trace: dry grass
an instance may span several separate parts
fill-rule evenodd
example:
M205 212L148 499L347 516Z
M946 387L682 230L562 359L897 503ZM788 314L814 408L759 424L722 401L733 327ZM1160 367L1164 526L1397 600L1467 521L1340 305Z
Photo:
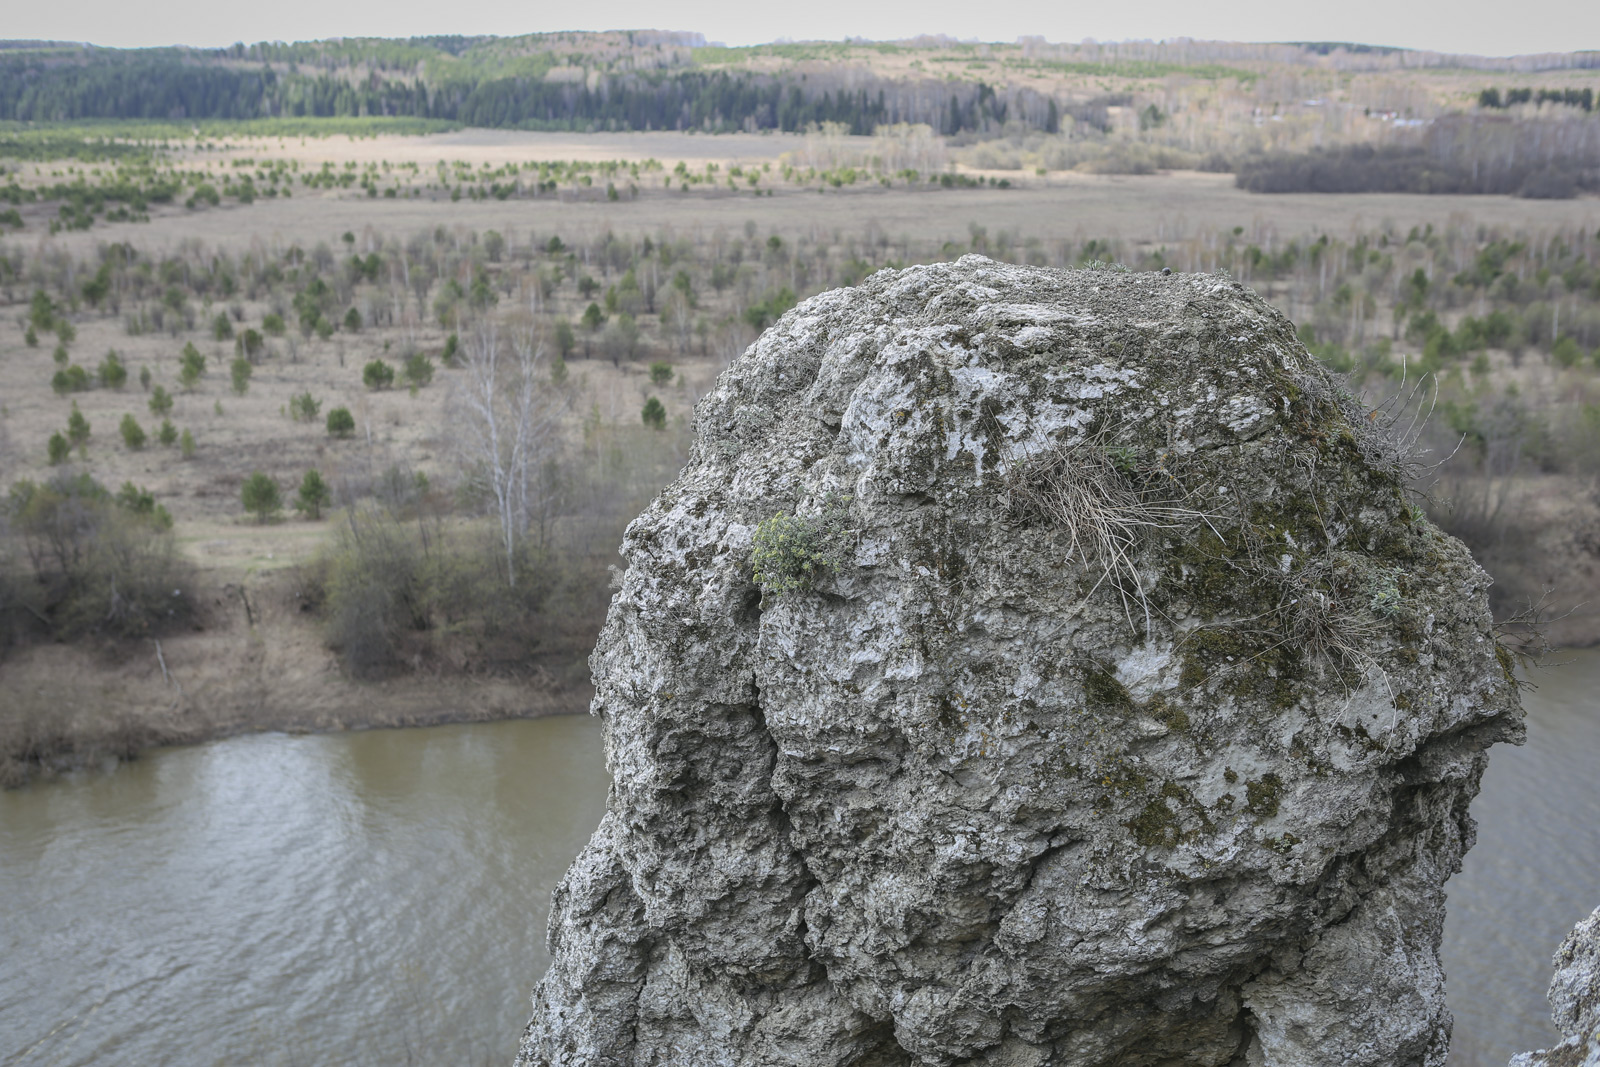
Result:
M208 374L192 394L177 386L178 354L186 339L162 335L126 336L116 319L94 318L80 324L73 360L93 366L112 347L129 367L129 385L121 390L98 389L64 398L52 393L48 382L54 369L48 348L28 349L18 342L16 329L0 329L0 395L11 452L0 478L43 480L51 475L45 445L50 434L64 426L74 399L93 427L87 468L112 490L128 479L151 490L174 516L180 546L204 571L271 571L307 558L321 541L325 525L291 518L262 527L244 515L239 497L240 484L253 469L268 472L289 493L307 468L317 467L337 493L363 490L393 464L404 463L444 486L457 481L447 446L446 402L456 371L440 369L431 385L412 396L402 389L369 392L360 383L361 366L373 357L396 361L400 330L370 330L325 341L298 341L295 355L282 354L259 365L244 397L229 390L223 359L232 359L232 344L195 340L208 357ZM577 437L582 417L597 409L607 422L635 422L646 392L663 400L670 419L686 418L720 367L713 358L697 357L678 361L679 379L667 389L650 385L644 366L590 360L571 363L571 378L577 389L568 433ZM121 417L131 412L149 432L160 423L147 410L148 395L136 383L144 367L176 397L171 419L178 429L191 429L197 444L194 459L184 460L177 449L151 442L142 450L128 450L116 433ZM307 390L322 401L322 417L334 406L347 406L356 416L357 434L347 441L330 438L321 422L297 423L287 415L290 397ZM444 330L422 329L417 341L435 352L443 344ZM267 306L245 303L245 323L258 323Z
M1172 501L1161 492L1139 487L1132 479L1134 461L1132 455L1109 444L1105 434L1059 444L1007 470L1003 488L1007 509L1017 518L1045 523L1066 532L1067 554L1102 572L1088 595L1092 596L1108 579L1117 591L1130 627L1137 629L1132 612L1136 603L1144 620L1144 632L1150 633L1151 611L1137 560L1146 537L1152 532L1206 520L1201 512Z
M1188 505L1201 494L1170 468L1169 458L1161 455L1152 467L1141 469L1131 451L1113 446L1104 432L1083 440L1058 445L1010 468L1004 480L1004 504L1015 518L1054 527L1066 534L1066 554L1099 573L1088 597L1108 582L1115 588L1130 628L1139 633L1135 612L1143 616L1143 633L1150 634L1153 612L1140 563L1148 538L1157 531L1207 527L1225 542L1220 526L1235 527L1223 517ZM1271 606L1257 616L1236 620L1239 629L1259 634L1269 652L1288 647L1325 666L1345 684L1377 670L1375 661L1363 649L1380 631L1367 603L1349 591L1357 581L1355 558L1331 550L1297 560L1288 568L1247 522L1235 528L1242 541L1239 558L1217 560L1235 570L1239 584L1260 588ZM1371 421L1387 455L1412 436L1393 436L1388 417Z
M238 250L254 243L311 245L347 230L405 234L437 227L561 234L568 243L605 232L707 234L738 230L748 221L779 234L881 232L894 240L933 241L964 238L969 224L1037 236L1043 240L1103 238L1174 244L1203 231L1240 225L1275 229L1283 235L1365 232L1390 219L1402 228L1430 223L1441 230L1455 218L1474 225L1516 227L1595 227L1595 200L1531 201L1489 196L1424 197L1395 194L1296 194L1265 196L1234 189L1231 175L1180 171L1144 177L1103 176L1053 172L1044 178L1019 179L1015 172L992 172L1024 185L1008 190L934 190L854 186L822 193L777 185L771 198L719 189L682 193L647 186L638 199L613 203L591 198L490 201L369 198L345 192L297 190L293 199L257 200L253 205L192 212L181 207L153 209L151 224L113 223L51 239L80 256L106 241L128 241L147 247L199 240L206 245ZM707 137L704 142L713 149L721 140Z

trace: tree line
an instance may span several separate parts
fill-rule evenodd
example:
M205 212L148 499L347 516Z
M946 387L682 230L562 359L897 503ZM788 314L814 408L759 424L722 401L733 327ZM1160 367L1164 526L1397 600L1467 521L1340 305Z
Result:
M176 49L128 51L93 50L0 52L0 119L27 122L96 119L244 119L314 117L402 116L456 121L471 125L536 129L701 130L779 130L794 133L823 122L841 123L857 134L869 134L881 124L924 123L946 134L1000 129L1010 121L1054 133L1061 113L1055 102L1034 90L965 82L948 86L873 77L851 89L832 76L689 70L617 72L592 81L548 81L540 74L501 76L450 70L447 78L422 73L373 71L358 81L327 71L242 65Z
M1505 116L1455 116L1436 119L1417 136L1399 137L1389 143L1344 145L1302 153L1279 153L1243 159L1235 167L1236 186L1256 193L1299 192L1457 194L1513 195L1529 198L1570 198L1582 191L1600 189L1600 129L1582 118L1518 123Z
M1536 89L1526 87L1507 89L1503 94L1495 86L1480 91L1478 103L1480 108L1503 109L1522 104L1534 103L1540 105L1548 103L1580 108L1586 112L1592 111L1595 103L1594 91L1590 88Z

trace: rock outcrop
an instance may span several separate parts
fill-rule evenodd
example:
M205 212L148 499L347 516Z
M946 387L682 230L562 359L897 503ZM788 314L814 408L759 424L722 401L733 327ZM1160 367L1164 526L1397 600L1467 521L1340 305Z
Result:
M1509 1067L1600 1067L1600 908L1578 924L1563 942L1553 958L1555 971L1548 993L1554 1023L1565 1039L1551 1049L1519 1054L1511 1060Z
M1442 1065L1451 1030L1438 955L1446 882L1474 838L1468 810L1492 743L1521 737L1516 687L1491 629L1484 572L1404 497L1408 422L1365 411L1326 375L1276 310L1226 277L1011 267L971 255L955 263L888 272L801 303L736 360L696 410L696 443L682 475L627 530L627 568L591 662L613 784L607 815L554 896L550 970L538 987L518 1062L525 1065L795 1065L801 1067L1193 1065Z

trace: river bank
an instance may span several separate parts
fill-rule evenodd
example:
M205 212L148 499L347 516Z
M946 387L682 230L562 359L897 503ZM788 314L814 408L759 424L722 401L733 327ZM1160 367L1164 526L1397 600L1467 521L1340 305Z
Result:
M351 679L324 641L321 626L289 597L258 590L247 618L236 592L217 592L203 628L140 642L33 644L9 651L0 666L0 787L15 787L32 779L106 761L126 760L155 747L191 744L254 732L310 733L520 719L587 711L591 692L585 672L531 666L519 674L482 676L459 672L414 670L394 677L367 681Z

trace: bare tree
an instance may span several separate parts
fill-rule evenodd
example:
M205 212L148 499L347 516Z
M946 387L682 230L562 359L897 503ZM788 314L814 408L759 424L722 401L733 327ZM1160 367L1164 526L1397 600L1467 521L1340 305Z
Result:
M544 347L531 325L514 326L507 341L493 321L481 320L466 332L463 347L465 374L450 405L456 416L452 421L458 444L475 476L494 503L505 557L508 585L516 586L516 548L543 503L542 467L559 445L560 420L570 399L565 391L540 376Z

